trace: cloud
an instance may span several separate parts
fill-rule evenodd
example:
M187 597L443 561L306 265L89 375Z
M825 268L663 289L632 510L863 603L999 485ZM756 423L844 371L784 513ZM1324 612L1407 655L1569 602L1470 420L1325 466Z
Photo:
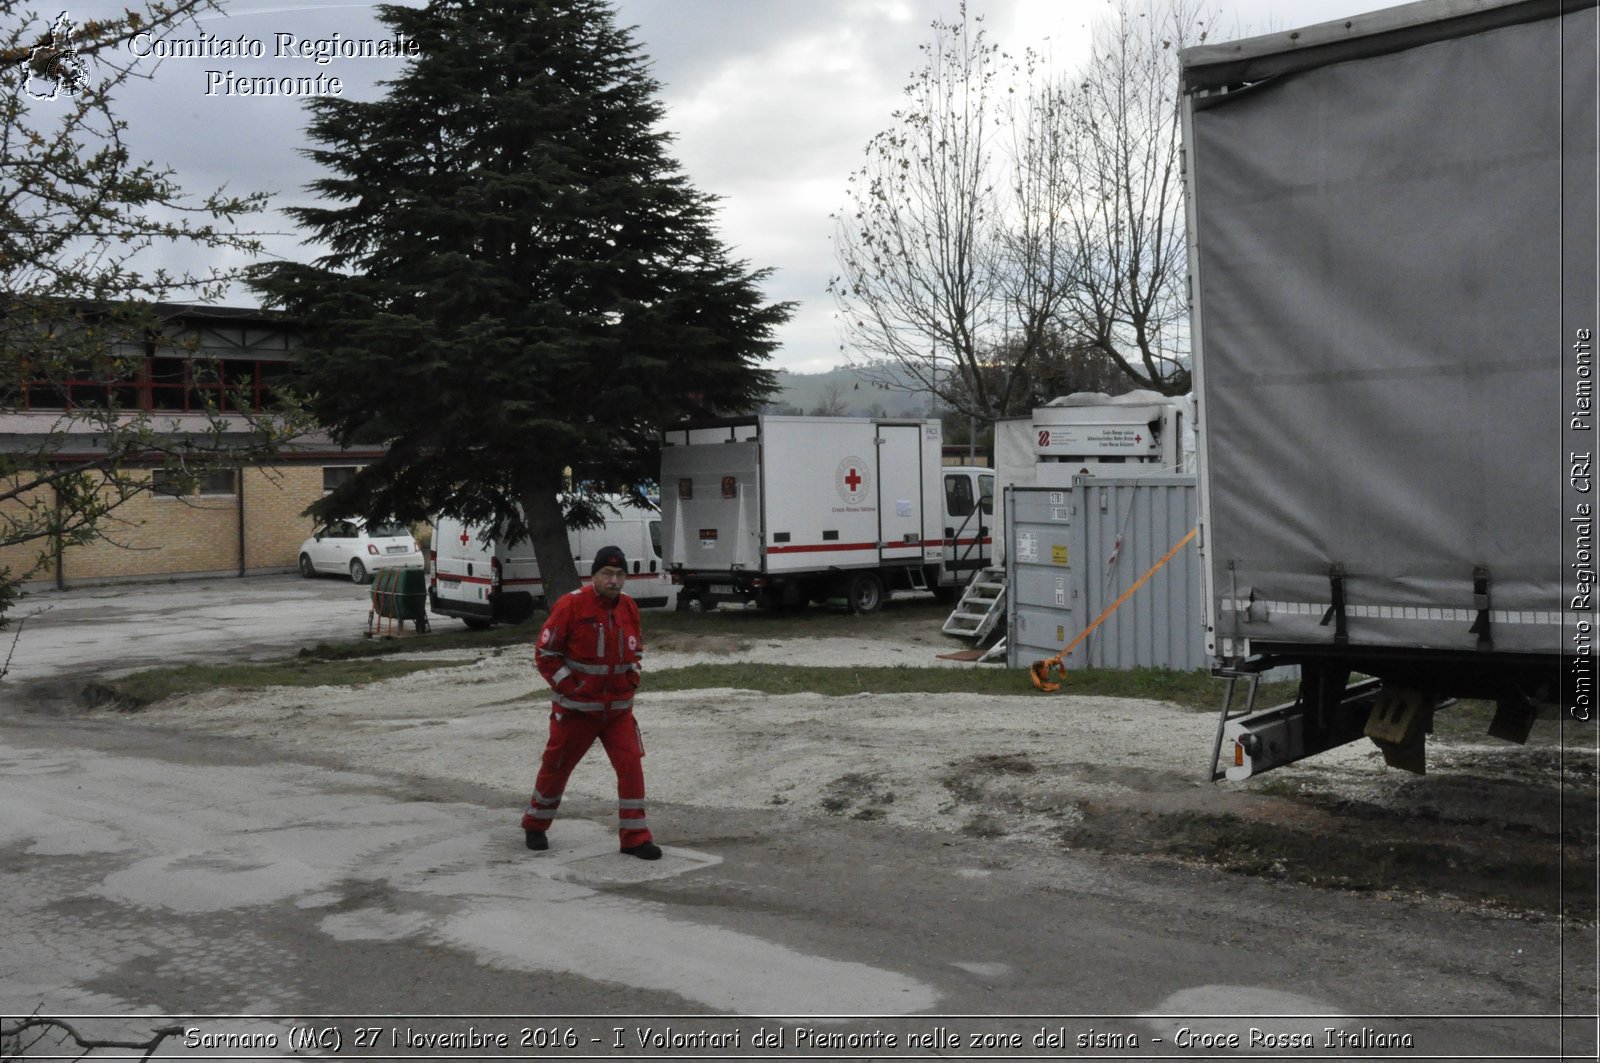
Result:
M768 296L801 304L783 333L774 366L810 371L829 368L841 362L826 281L834 270L830 214L844 206L846 181L862 165L869 138L889 127L905 86L924 63L920 46L931 40L930 22L958 17L954 0L616 0L617 24L636 27L634 38L659 84L674 156L697 188L721 198L718 229L738 257L773 271ZM393 60L337 58L327 64L273 55L276 33L375 40L386 35L372 4L237 0L200 23L206 35L262 41L268 56L238 59L168 58L123 95L135 153L172 167L187 188L271 192L277 208L309 201L305 186L320 174L306 158L304 101L296 98L208 94L207 70L228 71L242 77L337 76L345 98L374 99L401 67ZM1009 53L1031 46L1063 66L1081 61L1091 21L1110 12L1110 0L969 0L968 10ZM1247 30L1299 25L1351 14L1364 0L1231 0L1228 9ZM286 218L276 213L263 220L273 255L304 258L310 255ZM66 0L39 13L52 19L64 5L76 21L120 15L124 0Z

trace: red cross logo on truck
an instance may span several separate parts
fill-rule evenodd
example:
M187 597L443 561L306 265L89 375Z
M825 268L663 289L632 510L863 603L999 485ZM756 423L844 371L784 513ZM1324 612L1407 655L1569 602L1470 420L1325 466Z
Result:
M848 455L838 464L836 472L836 485L839 495L847 505L859 505L870 490L870 471L868 465L857 455Z

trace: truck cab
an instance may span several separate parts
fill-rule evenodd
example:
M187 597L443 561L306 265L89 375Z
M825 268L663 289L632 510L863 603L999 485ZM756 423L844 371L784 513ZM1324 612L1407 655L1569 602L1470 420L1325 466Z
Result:
M989 566L993 555L993 535L996 476L991 469L975 466L945 466L942 470L943 496L943 556L939 565L930 573L929 586L941 600L952 598L957 588L967 582L973 573Z

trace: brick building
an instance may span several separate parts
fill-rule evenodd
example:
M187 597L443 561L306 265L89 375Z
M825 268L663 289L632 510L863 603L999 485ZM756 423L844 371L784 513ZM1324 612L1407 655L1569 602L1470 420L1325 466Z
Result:
M163 484L164 474L152 460L148 472L154 487L117 508L100 526L101 537L87 545L66 547L36 578L61 585L137 578L262 573L294 569L299 545L314 528L301 511L380 452L342 451L322 436L299 439L272 462L208 475L195 489L181 496ZM24 383L15 399L0 410L0 448L24 446L40 433L56 431L75 403L102 401L112 386L122 408L147 412L163 426L202 431L209 423L206 403L248 402L259 411L292 370L298 343L293 323L281 314L253 309L168 305L157 307L166 328L145 338L142 350L126 343L116 353L131 368L114 383L91 379ZM95 453L93 429L79 429L56 459L65 463ZM0 546L0 564L19 572L31 566L38 546Z

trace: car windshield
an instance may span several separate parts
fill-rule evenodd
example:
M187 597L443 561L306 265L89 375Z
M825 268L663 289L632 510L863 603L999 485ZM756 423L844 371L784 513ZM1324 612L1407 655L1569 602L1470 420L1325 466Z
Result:
M382 522L369 526L368 535L373 538L404 537L410 534L405 526L397 522Z

